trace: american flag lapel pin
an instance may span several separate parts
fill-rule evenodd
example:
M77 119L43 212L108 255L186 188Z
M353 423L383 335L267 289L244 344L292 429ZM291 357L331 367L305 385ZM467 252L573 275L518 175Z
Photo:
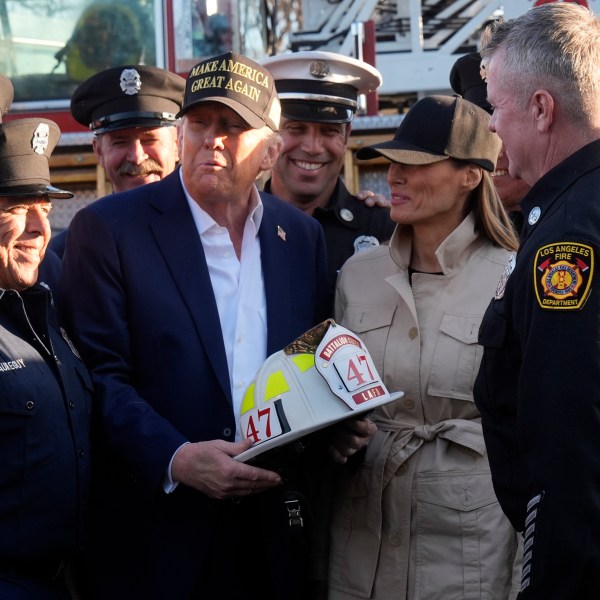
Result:
M282 227L278 225L277 228L277 235L284 241L286 241L286 233L282 228Z

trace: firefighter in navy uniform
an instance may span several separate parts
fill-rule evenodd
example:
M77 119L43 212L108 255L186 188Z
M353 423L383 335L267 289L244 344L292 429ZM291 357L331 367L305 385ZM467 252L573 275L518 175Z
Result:
M600 593L600 325L600 97L598 93L600 56L600 20L586 9L571 3L552 3L532 9L520 17L501 24L482 51L490 103L495 107L490 126L502 139L508 155L511 175L521 177L533 187L521 203L525 222L519 252L508 265L484 317L478 338L485 351L473 393L480 412L496 495L516 530L523 532L524 548L520 600L598 600Z
M59 600L71 598L74 582L73 566L83 545L84 513L88 491L90 470L90 435L91 381L84 366L67 336L57 322L51 295L47 288L36 283L38 269L50 237L48 214L53 199L72 198L71 193L50 186L48 159L60 136L60 130L54 122L43 119L19 119L0 126L0 597L12 600Z
M370 207L349 192L340 177L351 128L351 121L358 107L358 96L378 89L381 84L381 76L375 68L361 61L331 52L309 51L283 54L265 59L261 63L272 73L282 107L282 123L279 132L285 144L264 189L303 210L318 220L324 230L328 259L328 292L329 314L333 314L333 303L337 274L345 261L360 250L384 243L392 236L394 225L389 216L389 208L380 206Z

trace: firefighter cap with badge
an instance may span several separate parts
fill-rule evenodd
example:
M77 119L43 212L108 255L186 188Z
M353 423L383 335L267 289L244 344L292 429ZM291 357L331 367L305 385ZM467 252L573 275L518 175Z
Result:
M260 63L272 73L282 106L282 116L288 119L310 122L339 123L350 122L359 106L358 96L378 90L382 83L382 77L377 69L365 62L333 52L317 51L302 51L282 54L263 59Z
M171 126L176 124L176 116L181 107L185 86L185 79L174 73L158 67L143 65L113 67L99 72L84 81L73 93L70 106L73 117L80 123L96 133L101 133L129 128Z
M234 458L245 463L268 451L277 449L309 434L351 417L364 416L378 407L401 398L404 392L388 393L365 345L356 334L328 319L302 335L282 350L268 357L245 392L240 411L239 427L242 439L251 439L254 446Z
M3 117L8 110L13 100L14 96L14 89L12 83L9 78L0 73L0 124L2 121Z
M50 185L49 159L60 138L61 133L58 125L49 119L37 118L21 118L2 123L0 127L0 197L40 197L45 196L50 199L71 199L75 194Z

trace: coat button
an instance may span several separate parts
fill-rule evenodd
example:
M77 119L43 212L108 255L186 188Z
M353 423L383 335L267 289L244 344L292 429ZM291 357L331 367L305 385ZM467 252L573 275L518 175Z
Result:
M230 437L232 433L232 429L228 427L226 427L223 431L223 435L228 438L229 437Z
M32 410L35 406L35 402L30 400L31 401L27 401L25 406L27 410Z
M390 545L395 546L399 546L401 543L401 537L398 532L394 532L396 533L391 534L389 540Z
M418 336L418 329L415 327L413 327L410 329L408 334L410 339L413 340Z
M80 448L78 451L78 454L80 458L83 458L84 454L85 454L84 450Z
M411 398L406 398L404 401L405 407L409 409L413 409L415 406L415 401Z
M68 407L71 409L74 409L75 406L73 401L69 401L68 403Z

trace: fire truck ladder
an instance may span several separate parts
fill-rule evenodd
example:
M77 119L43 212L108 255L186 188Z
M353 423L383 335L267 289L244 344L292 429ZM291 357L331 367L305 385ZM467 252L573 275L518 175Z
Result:
M303 9L305 30L291 35L292 50L327 50L359 58L360 46L358 23L371 20L375 23L377 67L382 73L383 84L379 94L429 93L449 88L448 78L450 70L458 55L476 49L479 32L484 24L496 14L502 14L504 5L512 0L492 0L305 0Z

